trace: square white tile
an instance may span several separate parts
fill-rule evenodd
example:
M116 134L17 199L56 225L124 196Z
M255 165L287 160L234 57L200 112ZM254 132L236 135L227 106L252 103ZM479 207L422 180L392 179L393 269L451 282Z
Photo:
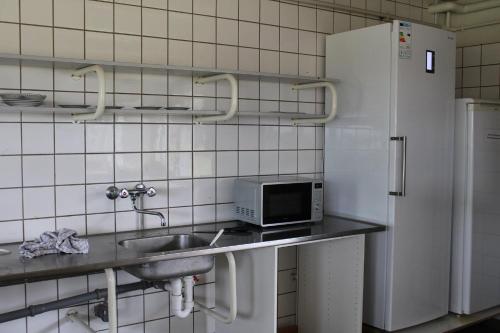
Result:
M193 22L192 15L184 13L174 12L169 12L168 23L169 30L168 35L169 33L169 38L187 40L193 40L193 32L192 28L193 26Z
M192 180L173 180L169 182L169 207L185 206L192 205L192 191L193 185Z
M217 185L216 200L217 203L225 203L232 202L234 199L233 193L234 189L234 184L235 178L218 178L216 181Z
M24 218L35 218L50 217L55 215L55 198L54 187L38 187L34 188L25 188L23 192L24 212Z
M279 173L282 174L289 174L296 173L297 171L297 151L280 151L279 154Z
M215 203L215 178L208 178L206 179L193 179L193 205L201 205Z
M125 154L115 154L115 177L116 181L121 182L127 182L140 181L141 177L141 153L127 153Z
M114 148L114 133L112 124L86 124L86 153L98 153L113 152Z
M0 123L0 142L2 142L2 145L0 145L0 154L21 154L21 125L17 123Z
M197 124L193 126L193 150L197 151L208 150L215 150L215 134L216 126L211 124Z
M239 141L238 139L239 146L239 150L255 150L259 149L259 126L239 126Z
M19 221L15 221L1 222L2 233L0 235L0 243L4 243L19 242L23 241L23 223L20 219ZM1 325L0 330L1 332Z
M243 176L258 175L259 171L259 151L239 151L239 170L238 172L239 176Z
M278 168L279 164L278 155L278 151L260 151L260 161L259 174L262 175L267 175L278 174Z
M113 154L85 154L86 162L86 179L87 183L104 183L113 182L114 178L114 158Z
M204 177L215 177L215 152L193 152L193 177L197 178Z
M175 208L170 208L169 211L169 224L167 224L171 227L175 226L188 225L192 224L193 220L192 213L192 207L179 207Z
M161 124L142 124L142 151L167 151L167 135L168 129L167 125Z
M85 185L77 185L75 186L56 186L56 213L58 216L65 215L72 215L81 214L85 213Z
M21 164L21 156L0 156L0 164L2 167L2 172L0 172L0 187L19 187L22 185Z
M150 320L154 320L162 318L165 318L169 316L169 302L170 298L168 292L156 292L149 294L145 295L145 301L144 299L145 307L145 320L149 321Z
M54 139L53 124L48 124L22 123L23 132L22 137L23 135L22 145L24 154L52 154L54 151Z
M133 152L141 150L141 140L140 142L141 134L141 125L137 124L115 124L115 152Z
M236 176L238 169L237 164L238 166L237 159L237 152L217 152L217 176L219 177Z
M0 189L0 208L2 212L0 219L3 220L11 220L20 219L23 217L22 198L22 189Z
M150 180L167 179L168 174L167 173L168 169L167 168L167 153L143 153L142 160L143 180Z
M168 175L170 179L188 178L192 177L192 152L173 152L168 154Z
M192 125L169 124L168 139L168 146L170 151L192 151Z
M83 184L85 181L85 157L82 153L77 155L55 155L55 181L56 185L73 184ZM104 166L100 165L96 167L100 169Z
M238 146L238 141L237 143L238 136L237 132L239 127L232 125L219 125L216 127L217 135L217 141L216 145L218 150L236 150Z

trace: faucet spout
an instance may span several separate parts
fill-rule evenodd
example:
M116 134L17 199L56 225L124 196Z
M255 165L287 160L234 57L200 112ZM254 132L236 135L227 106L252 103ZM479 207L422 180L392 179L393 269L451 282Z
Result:
M135 200L134 199L132 205L135 212L140 214L151 215L159 217L160 219L161 226L166 226L166 220L164 216L161 212L145 210L137 208Z

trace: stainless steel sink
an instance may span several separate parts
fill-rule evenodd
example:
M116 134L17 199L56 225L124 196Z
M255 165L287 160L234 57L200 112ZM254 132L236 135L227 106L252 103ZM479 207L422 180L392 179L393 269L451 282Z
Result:
M206 273L212 269L214 265L214 258L211 254L193 257L161 261L130 266L123 267L124 270L137 277L144 280L164 280L172 278ZM193 249L209 246L209 242L198 237L188 234L176 234L172 235L123 240L118 243L125 248L136 252L139 254L153 254L171 251Z

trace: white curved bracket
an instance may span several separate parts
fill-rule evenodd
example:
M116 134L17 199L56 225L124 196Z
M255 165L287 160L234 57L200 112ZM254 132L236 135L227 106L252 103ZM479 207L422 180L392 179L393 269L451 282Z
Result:
M236 279L236 273L235 260L232 252L226 252L225 255L228 262L229 286L230 297L229 304L229 315L225 316L211 309L200 303L195 301L196 304L200 307L203 312L209 316L226 324L230 324L236 319L237 313L237 302Z
M109 326L108 333L117 333L117 310L116 287L116 277L113 268L106 268L105 272L107 283L107 294L108 306Z
M86 74L90 72L95 72L97 76L98 82L98 98L96 110L94 113L88 113L73 115L73 121L77 122L89 120L95 120L99 118L104 112L105 108L105 91L106 93L105 84L105 78L104 71L102 67L98 65L93 65L76 70L72 73L72 77L76 79L80 79Z
M206 77L200 77L196 78L194 82L197 84L203 84L216 81L222 80L226 80L229 82L231 90L231 102L229 110L225 114L221 115L209 116L199 116L195 117L196 122L200 123L212 121L222 121L231 119L236 113L238 105L238 87L236 79L233 74L219 74L215 75Z
M324 124L334 119L336 115L337 111L337 94L335 86L330 82L317 82L315 83L295 84L292 88L292 90L297 90L317 88L324 87L329 89L331 93L331 105L329 114L326 111L326 104L325 107L325 118L298 118L292 119L294 125L297 125L299 123L307 123Z

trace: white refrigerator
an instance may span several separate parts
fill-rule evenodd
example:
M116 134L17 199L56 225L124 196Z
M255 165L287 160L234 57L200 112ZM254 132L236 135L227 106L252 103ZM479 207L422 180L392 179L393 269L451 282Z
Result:
M450 311L459 314L469 314L500 305L500 100L457 99L456 104L453 213L452 260L450 304Z
M326 43L326 77L338 78L338 117L327 125L325 131L325 213L376 222L387 226L387 232L368 235L366 249L364 304L364 323L384 330L393 331L425 322L447 314L448 310L451 224L454 85L456 44L454 33L427 26L399 21L328 36Z

